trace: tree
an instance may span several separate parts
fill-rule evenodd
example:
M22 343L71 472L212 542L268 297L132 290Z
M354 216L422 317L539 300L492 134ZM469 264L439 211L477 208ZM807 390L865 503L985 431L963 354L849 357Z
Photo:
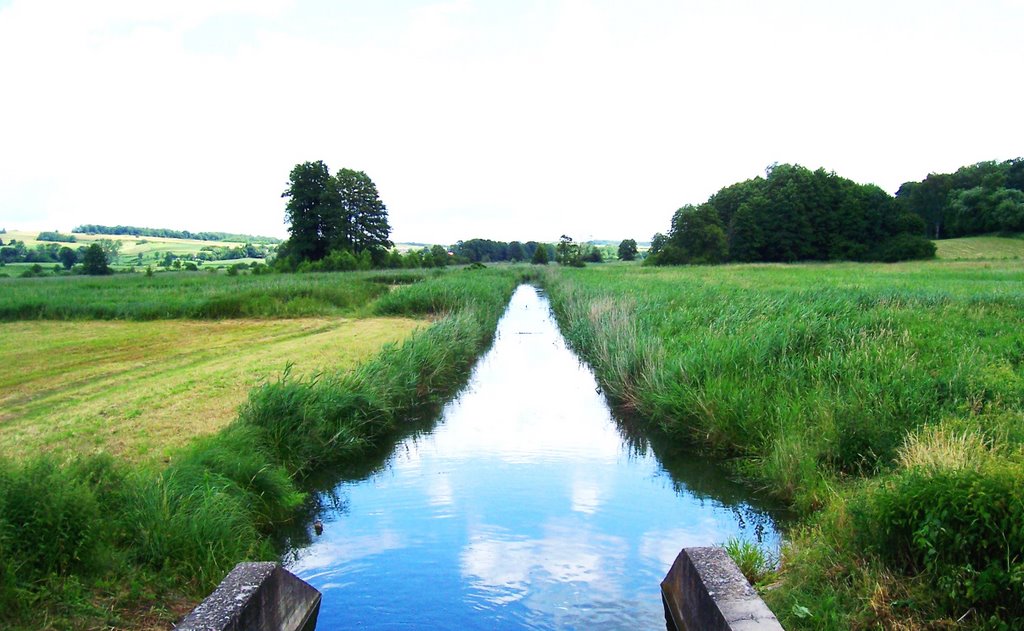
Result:
M343 168L333 177L325 163L318 161L295 165L289 176L289 187L281 196L289 199L286 208L286 220L289 224L290 239L280 249L278 258L291 258L294 262L322 260L333 250L346 251L358 256L365 251L371 251L371 260L383 265L386 261L388 248L392 246L386 208L380 199L374 183L364 172Z
M513 241L508 244L507 252L508 259L514 262L522 261L526 260L527 256L523 245L517 241Z
M339 222L335 216L339 211L340 202L336 185L327 166L321 161L303 163L295 166L289 176L289 187L281 196L290 199L286 205L286 221L290 224L289 229L290 237L282 250L300 261L305 260L315 261L324 258L328 252L331 233Z
M430 249L430 257L432 261L432 265L435 267L443 267L447 266L449 257L447 250L444 246L438 245L433 245Z
M538 244L534 251L531 259L531 263L537 265L547 265L549 261L547 249L544 244Z
M385 250L393 245L389 239L390 229L386 207L380 199L375 185L365 172L341 168L333 179L340 205L339 212L329 213L330 220L325 222L330 234L332 247L350 250L358 254L366 250L381 248Z
M673 218L672 231L669 237L669 245L678 249L683 260L678 262L702 264L723 262L727 256L727 245L726 238L719 216L712 206L708 204L697 206L688 205L678 209Z
M636 241L633 239L625 239L618 245L618 259L624 261L634 261L638 253L638 249Z
M559 242L556 247L556 261L562 265L576 267L583 267L583 262L581 256L581 250L579 244L575 243L571 237L563 234L560 238Z
M69 270L74 266L78 259L78 256L73 249L66 247L62 247L59 252L59 257L61 262L65 269Z
M92 275L105 275L110 273L106 255L102 247L97 243L92 243L86 250L83 259L83 270L85 274Z

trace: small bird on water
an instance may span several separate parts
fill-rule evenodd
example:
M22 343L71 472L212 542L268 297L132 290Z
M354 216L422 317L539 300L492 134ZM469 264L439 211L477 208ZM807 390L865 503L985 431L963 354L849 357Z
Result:
M313 525L316 535L320 536L323 532L323 524L320 519L316 519L313 523Z

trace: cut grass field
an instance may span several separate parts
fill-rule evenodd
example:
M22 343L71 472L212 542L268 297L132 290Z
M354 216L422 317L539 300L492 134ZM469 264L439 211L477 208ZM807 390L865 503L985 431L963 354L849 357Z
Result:
M952 239L938 240L934 242L937 250L936 255L938 259L958 260L981 259L1024 259L1024 236L1010 237L988 236L980 236Z
M303 318L288 320L255 320L127 322L55 322L41 321L0 323L0 450L15 458L44 451L109 452L131 461L165 457L196 437L216 432L235 418L249 391L261 382L277 378L289 364L294 377L308 377L319 372L343 372L378 352L383 345L403 340L422 322L406 318L376 318L358 319Z

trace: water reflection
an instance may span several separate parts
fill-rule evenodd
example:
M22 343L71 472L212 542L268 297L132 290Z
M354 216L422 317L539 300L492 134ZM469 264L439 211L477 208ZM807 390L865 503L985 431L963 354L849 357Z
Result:
M769 514L750 500L748 490L730 483L713 467L666 445L648 444L615 422L589 370L568 350L550 315L546 299L530 286L519 287L498 329L494 345L477 366L466 389L443 409L436 431L403 439L383 467L374 467L325 493L318 509L326 531L307 546L296 547L285 560L290 569L325 593L318 628L557 628L595 626L603 628L665 628L658 585L681 546L718 544L732 535L777 545L778 537Z

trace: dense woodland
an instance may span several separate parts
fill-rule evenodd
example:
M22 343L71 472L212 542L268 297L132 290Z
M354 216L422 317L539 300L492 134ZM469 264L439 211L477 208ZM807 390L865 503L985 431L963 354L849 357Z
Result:
M191 232L187 230L178 230L158 228L150 228L130 226L108 226L93 224L84 224L74 228L73 232L94 235L98 234L109 235L125 235L164 238L187 239L206 241L223 241L260 244L278 244L283 240L273 237L217 232Z
M654 264L706 264L726 262L789 262L814 260L892 261L933 257L936 248L925 236L925 223L920 217L902 208L897 200L877 186L859 184L822 169L811 171L800 165L770 166L766 175L723 188L700 205L686 205L675 212L668 235L656 234L652 241L650 262Z
M895 195L901 209L921 217L925 222L928 236L936 239L951 238L998 232L1015 233L1024 231L1024 157L1001 162L989 161L963 167L950 174L931 173L921 182L905 182Z

